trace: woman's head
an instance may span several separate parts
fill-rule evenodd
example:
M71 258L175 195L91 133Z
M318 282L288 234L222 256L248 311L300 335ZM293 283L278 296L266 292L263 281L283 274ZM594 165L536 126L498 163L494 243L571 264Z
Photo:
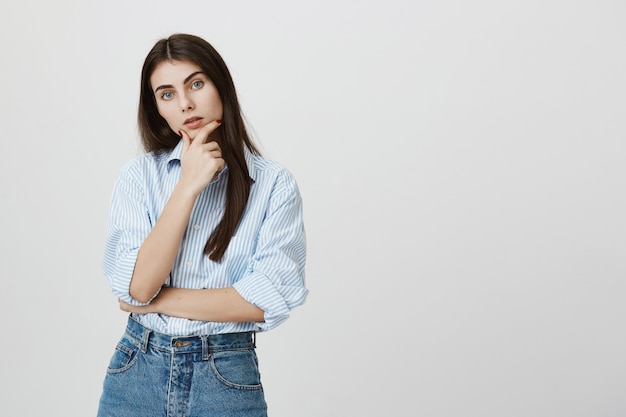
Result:
M228 148L237 148L244 144L253 152L258 153L250 142L243 122L234 84L228 68L219 54L208 42L196 36L185 34L175 34L168 38L159 40L148 54L144 62L141 77L141 85L138 120L142 141L146 151L161 151L173 148L179 141L180 119L187 120L186 114L197 115L192 112L200 107L203 112L202 125L209 123L208 117L222 120L220 146ZM191 94L180 99L193 99L191 104L182 100L165 100L161 95L168 90L160 87L166 86L182 88L187 75L196 75L184 86L195 92L193 83L199 81L196 85L203 84L202 90L205 94L209 88L217 95L217 101L208 96L200 100L194 100L198 95ZM185 130L193 137L193 129ZM190 74L180 77L185 71Z
M160 63L156 66L150 78L150 82L159 115L164 119L173 132L183 131L193 140L202 127L212 122L223 118L223 108L220 96L215 86L198 65L190 61L180 61L168 60Z

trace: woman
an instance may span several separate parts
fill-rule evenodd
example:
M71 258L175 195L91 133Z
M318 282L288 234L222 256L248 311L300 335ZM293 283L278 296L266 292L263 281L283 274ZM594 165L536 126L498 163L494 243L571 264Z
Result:
M102 268L122 309L132 314L107 370L98 416L137 417L182 416L266 416L266 408L255 352L254 332L272 329L287 319L290 310L304 302L308 291L304 286L305 240L302 218L301 198L294 178L279 165L262 157L247 135L232 79L223 59L209 43L192 35L177 34L157 42L146 58L142 72L138 122L146 154L124 166L114 186Z

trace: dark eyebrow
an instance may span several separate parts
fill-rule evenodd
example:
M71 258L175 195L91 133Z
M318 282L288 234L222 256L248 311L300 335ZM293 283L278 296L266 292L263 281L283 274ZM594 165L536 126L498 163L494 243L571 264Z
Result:
M203 74L203 71L196 71L188 76L184 79L183 84L187 84L192 78L199 74ZM174 88L173 85L162 85L158 87L154 90L155 95L159 90L163 89Z

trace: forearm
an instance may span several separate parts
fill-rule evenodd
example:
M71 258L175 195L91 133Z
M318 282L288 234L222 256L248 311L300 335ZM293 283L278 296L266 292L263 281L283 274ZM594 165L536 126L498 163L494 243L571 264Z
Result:
M233 287L217 289L192 289L168 288L165 294L160 298L158 308L160 313L176 317L182 317L195 320L223 322L262 322L264 318L264 312L244 299Z
M130 285L130 295L138 301L147 302L152 298L166 281L175 260L196 199L197 195L181 182L179 182L172 193L165 207L154 227L143 243L138 253Z
M147 306L133 306L120 301L120 306L122 310L139 314L156 313L195 320L222 322L264 322L264 311L245 300L233 287L217 289L188 289L164 287L156 298Z

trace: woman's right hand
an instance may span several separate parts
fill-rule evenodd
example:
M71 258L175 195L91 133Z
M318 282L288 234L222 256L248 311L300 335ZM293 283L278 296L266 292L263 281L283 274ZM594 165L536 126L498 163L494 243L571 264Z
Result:
M182 172L181 183L197 196L219 173L224 167L225 163L218 143L214 141L207 142L209 135L217 129L221 123L217 121L214 121L201 128L193 141L183 129L180 132L182 136L183 144L181 155L181 168Z

